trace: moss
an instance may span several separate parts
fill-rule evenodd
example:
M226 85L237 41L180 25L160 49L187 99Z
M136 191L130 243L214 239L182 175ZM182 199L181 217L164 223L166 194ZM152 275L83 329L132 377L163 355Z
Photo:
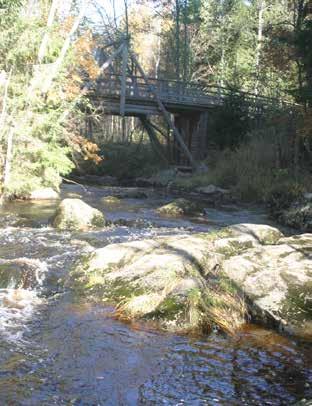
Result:
M312 320L312 282L308 282L302 286L294 286L289 289L288 290L286 298L285 297L281 312L283 318L285 318L294 324L298 324L304 320Z
M170 297L165 298L158 307L156 311L153 312L148 315L148 318L157 319L165 319L171 321L175 320L177 319L177 315L184 311L185 307L185 305L180 301L176 298L172 296L168 296Z
M204 240L213 242L219 239L228 238L233 236L233 233L231 229L227 227L219 230L215 230L211 231L208 233L199 233L195 235L198 237L204 239Z
M191 214L197 212L199 212L201 208L200 208L199 204L193 202L183 198L179 198L170 203L159 208L157 210L159 213L164 214L176 216L187 214Z
M102 214L97 214L93 216L92 221L93 222L91 222L94 227L104 227L105 225L105 220Z
M177 188L182 189L189 191L190 191L198 187L205 186L206 186L214 181L214 177L213 179L210 174L197 174L192 176L186 177L177 177L173 182L173 186Z
M232 256L237 255L251 248L253 248L253 244L252 241L246 241L230 240L232 241L228 241L228 245L223 247L217 248L216 252L217 252L224 255L226 259L230 258Z
M238 289L234 282L227 276L226 275L222 273L220 276L219 285L220 289L225 292L231 294L238 294Z
M145 293L144 289L140 287L131 285L129 281L125 281L121 279L118 279L112 282L108 282L106 287L105 288L105 295L117 301L119 301L125 298L129 298L133 296L137 296L141 295Z

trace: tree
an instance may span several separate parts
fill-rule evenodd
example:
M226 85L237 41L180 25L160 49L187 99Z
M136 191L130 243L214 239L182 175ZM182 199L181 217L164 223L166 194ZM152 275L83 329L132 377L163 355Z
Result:
M86 144L79 134L79 122L81 115L77 102L84 103L84 96L81 92L82 76L90 73L81 61L81 41L89 42L91 39L86 31L82 31L80 38L74 36L82 16L82 11L78 16L72 15L64 19L56 18L54 11L51 25L46 23L46 15L41 2L36 2L36 13L31 17L26 13L28 5L20 5L6 10L5 19L1 19L1 24L6 24L8 29L1 31L0 56L0 69L6 78L2 86L2 110L4 114L1 125L2 191L6 196L27 194L30 190L43 186L58 188L62 175L68 173L74 167L69 157L72 149L84 149ZM56 2L52 2L50 11L54 7ZM84 56L83 61L88 60ZM89 59L91 55L89 48Z

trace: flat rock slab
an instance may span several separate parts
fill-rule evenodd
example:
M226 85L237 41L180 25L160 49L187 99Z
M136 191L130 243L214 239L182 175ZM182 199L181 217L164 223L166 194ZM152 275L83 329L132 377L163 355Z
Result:
M312 236L308 234L286 238L279 230L266 225L240 224L213 233L168 237L151 240L145 240L109 245L96 251L82 260L72 274L74 282L101 299L118 302L118 313L124 317L158 320L165 328L177 331L201 330L205 331L217 324L223 330L232 332L239 328L251 315L254 319L302 336L312 336L311 321L312 273Z

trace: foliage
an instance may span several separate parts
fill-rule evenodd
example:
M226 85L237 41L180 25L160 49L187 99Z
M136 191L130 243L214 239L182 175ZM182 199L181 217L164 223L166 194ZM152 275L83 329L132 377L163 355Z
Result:
M212 166L206 174L196 175L190 178L182 179L175 182L177 186L192 189L199 186L205 186L213 184L230 189L234 192L236 196L245 201L249 201L266 203L273 211L287 207L294 201L300 199L304 190L304 185L309 183L311 179L310 175L300 174L297 180L291 169L286 169L290 166L290 162L285 162L285 169L278 169L276 159L276 147L275 140L269 137L258 136L251 139L234 150L227 149L218 153Z
M119 179L126 179L144 176L148 177L160 168L159 158L155 153L150 144L139 144L133 143L129 144L119 143L108 143L101 145L101 156L103 156L103 160L100 165L93 166L95 174L111 175L116 177ZM89 171L92 170L89 165Z
M211 129L209 129L209 141L214 143L221 149L229 148L232 149L237 147L246 140L246 137L251 125L250 120L250 115L248 111L248 106L243 95L237 94L234 90L224 101L223 105L213 114L213 124Z
M283 175L284 179L277 179L270 189L266 192L266 201L269 208L271 212L275 214L283 210L289 208L294 202L298 202L303 199L304 190L304 186L293 179L286 174Z
M57 190L61 181L61 176L70 172L73 167L70 155L73 149L88 153L88 147L79 133L79 123L82 118L81 107L86 104L81 88L83 76L95 77L97 73L91 52L92 48L92 36L84 30L68 50L64 59L60 61L59 70L54 72L63 47L74 21L74 17L56 20L51 30L46 28L46 16L40 2L36 5L38 13L28 15L23 7L17 14L16 8L7 10L7 18L14 17L13 23L5 30L1 30L0 53L0 68L5 79L1 84L2 104L6 104L5 118L0 129L0 138L3 166L5 161L10 161L10 169L1 167L4 179L9 179L2 187L6 196L23 196L33 189L50 186ZM45 34L48 39L44 57L44 63L38 64L38 52ZM9 140L11 136L13 145L12 158L9 153ZM8 84L8 95L5 101L5 88ZM52 77L51 85L46 88L45 87Z

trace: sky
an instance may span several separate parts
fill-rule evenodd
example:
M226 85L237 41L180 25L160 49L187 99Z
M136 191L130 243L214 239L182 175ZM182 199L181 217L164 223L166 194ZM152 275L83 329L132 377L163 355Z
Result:
M125 12L125 5L124 0L91 0L87 12L87 16L93 20L97 24L101 24L102 19L97 9L101 10L103 17L106 21L106 23L108 19L113 19L114 15L114 7L115 11L117 20L121 19ZM128 8L133 1L134 0L127 0Z

